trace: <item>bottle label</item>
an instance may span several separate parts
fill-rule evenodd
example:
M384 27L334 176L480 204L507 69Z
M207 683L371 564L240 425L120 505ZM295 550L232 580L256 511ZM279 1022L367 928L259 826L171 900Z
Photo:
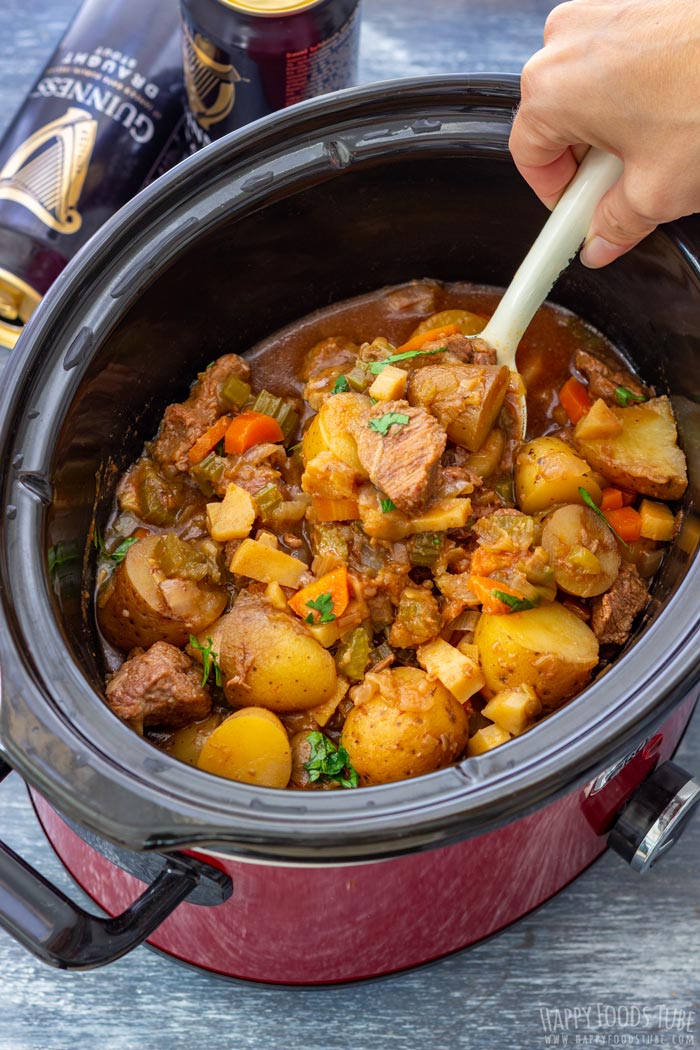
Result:
M98 124L86 110L70 107L63 116L49 122L28 137L12 154L0 170L0 199L12 201L28 209L47 226L61 233L70 234L77 232L83 223L77 206L92 155Z

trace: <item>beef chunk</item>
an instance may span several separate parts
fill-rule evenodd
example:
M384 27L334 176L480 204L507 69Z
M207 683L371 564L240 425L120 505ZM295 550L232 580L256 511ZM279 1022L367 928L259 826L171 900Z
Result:
M600 643L622 645L627 641L634 620L647 604L649 596L647 587L634 565L623 563L619 575L608 591L593 601L592 608L591 626Z
M168 728L176 728L207 716L211 709L211 698L207 687L201 685L201 672L181 650L163 641L158 641L147 650L136 650L109 681L106 690L107 702L116 715L141 733L145 725Z
M477 337L466 337L458 332L448 336L435 338L424 344L421 348L422 353L403 363L403 367L410 372L423 367L432 362L429 356L440 350L440 354L434 357L432 363L455 363L485 365L495 365L497 361L497 352L481 339Z
M420 511L432 495L437 475L437 466L446 444L446 432L424 408L412 406L402 399L375 404L368 416L368 422L353 429L362 465L377 488L391 498L398 509L410 515ZM394 413L408 419L408 423L395 423L386 427L389 415ZM379 426L379 431L369 424Z
M616 371L592 355L583 350L577 350L575 357L575 367L587 378L589 396L594 400L601 398L609 404L620 406L614 391L619 387L625 387L635 395L642 397L649 397L649 392L626 370Z
M199 376L185 402L172 404L166 408L158 434L151 447L152 456L165 468L173 468L179 471L186 471L189 466L188 452L197 439L224 413L225 407L221 399L221 390L227 379L234 375L246 382L251 371L243 359L232 353L220 358Z

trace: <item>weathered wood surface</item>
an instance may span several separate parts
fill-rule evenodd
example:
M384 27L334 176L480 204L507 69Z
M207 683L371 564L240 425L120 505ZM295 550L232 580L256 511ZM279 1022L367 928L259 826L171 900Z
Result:
M0 1050L94 1050L160 1050L201 1045L213 1050L319 1050L331 1046L363 1048L473 1048L477 1050L526 1050L546 1046L542 1011L590 1010L568 1018L569 1045L637 1045L700 1046L700 819L695 819L677 847L647 878L639 879L616 857L606 855L567 889L533 915L476 950L391 980L325 991L294 991L226 983L177 966L143 948L106 970L74 975L58 973L36 962L5 935L0 933ZM550 0L443 0L439 5L413 0L365 0L361 74L363 81L450 71L517 71L539 44ZM4 128L77 5L75 0L4 0L0 8L0 131ZM81 898L42 837L19 779L13 774L0 789L2 839L67 891ZM700 770L700 717L696 714L677 759L688 768ZM648 1010L639 1022L633 1009ZM655 1034L664 1042L642 1042Z

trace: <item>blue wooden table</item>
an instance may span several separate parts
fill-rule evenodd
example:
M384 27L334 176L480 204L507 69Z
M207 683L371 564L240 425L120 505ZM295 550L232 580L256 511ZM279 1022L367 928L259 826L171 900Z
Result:
M56 972L35 961L5 935L0 933L0 1050L125 1050L203 1047L209 1050L321 1050L331 1047L389 1050L420 1047L529 1050L550 1045L587 1046L700 1046L700 819L695 819L677 847L645 879L634 874L615 856L605 855L577 881L534 914L481 947L424 969L382 982L318 991L293 991L223 982L183 968L142 948L106 970L74 975ZM518 72L526 58L539 47L550 0L451 0L364 0L361 63L362 82L399 76L474 71ZM5 127L77 6L76 0L4 0L0 8L0 132ZM1 838L67 891L81 897L43 839L20 779L14 774L0 787ZM697 712L678 755L678 762L695 771L700 771L700 716Z

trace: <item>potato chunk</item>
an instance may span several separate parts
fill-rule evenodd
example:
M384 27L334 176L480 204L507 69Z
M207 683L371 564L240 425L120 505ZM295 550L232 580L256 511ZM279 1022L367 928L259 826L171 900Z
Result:
M596 503L600 503L602 493L588 463L578 455L561 439L551 436L543 436L535 439L526 444L517 455L515 465L515 491L518 507L527 514L535 514L561 503L584 503L578 489L584 487Z
M101 629L110 643L124 650L140 647L148 648L160 639L178 647L184 645L191 633L197 634L218 618L227 604L228 594L224 588L191 579L167 579L159 565L155 549L162 537L154 535L142 539L130 546L123 562L116 568L98 599L98 617Z
M225 778L267 787L286 788L291 776L292 768L291 747L287 733L280 719L270 711L263 708L252 707L235 712L223 722L207 737L198 755L197 764L199 769Z
M413 372L410 378L408 396L409 404L426 408L445 429L450 440L472 452L480 449L496 420L504 401L509 383L509 370L504 366L495 366L452 363L425 366Z
M555 602L537 608L505 615L483 613L476 628L475 637L486 682L484 692L490 697L506 689L517 689L525 684L531 686L539 697L545 710L552 710L585 687L598 660L598 641L588 626L572 612L559 603Z
M591 465L613 483L625 489L661 499L676 499L682 497L687 485L686 457L677 444L677 431L669 399L663 396L641 403L610 410L622 425L620 433L611 437L590 438L586 436L585 417L574 430L574 442L577 449Z
M224 680L224 692L229 702L237 707L260 706L276 712L286 712L309 709L323 704L333 696L337 687L336 667L333 658L310 634L304 625L289 613L275 609L263 598L243 591L238 597L231 610L222 618L218 646L219 663Z
M257 513L257 508L251 496L246 490L231 482L227 487L223 501L206 504L208 532L215 541L224 542L235 539L244 538L249 535Z
M554 510L545 520L542 536L542 545L548 553L557 585L569 593L580 597L589 598L601 594L609 588L617 576L621 560L616 540L610 528L590 507L572 504Z
M363 684L352 689L355 706L348 714L342 731L341 742L359 776L361 785L383 784L435 771L448 765L457 758L466 745L468 737L468 719L463 707L440 682L430 679L424 671L410 667L401 667L368 675Z

